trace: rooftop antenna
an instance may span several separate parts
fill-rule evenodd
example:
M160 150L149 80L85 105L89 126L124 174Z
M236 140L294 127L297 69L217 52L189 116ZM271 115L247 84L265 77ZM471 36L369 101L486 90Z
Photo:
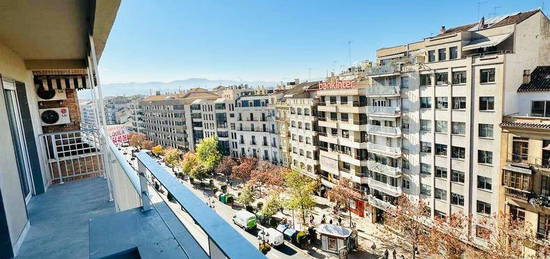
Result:
M493 8L493 12L489 13L488 17L496 17L498 13L497 10L498 9L502 7L500 6L494 6Z
M350 40L346 43L348 43L348 51L349 65L351 68L351 62L352 64L351 59L351 45L352 41Z
M487 3L490 1L484 1L478 0L477 7L477 19L479 20L481 18L480 15L480 10L482 5Z

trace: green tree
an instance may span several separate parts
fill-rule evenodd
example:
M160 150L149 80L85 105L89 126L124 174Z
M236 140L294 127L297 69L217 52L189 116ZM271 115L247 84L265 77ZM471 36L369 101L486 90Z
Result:
M198 165L198 161L197 161L195 153L194 153L190 151L186 153L185 154L182 161L181 160L181 165L183 172L189 175L190 175L191 170Z
M204 167L207 172L213 172L217 167L221 160L222 156L218 149L218 141L215 137L210 137L201 140L197 147L196 152L196 156L199 163Z
M280 196L278 192L273 192L273 193L269 195L262 208L260 212L263 216L267 217L271 217L277 213L282 207L281 197Z
M167 149L164 153L164 161L168 164L172 166L173 166L177 165L180 161L180 152L176 149L170 148L172 149Z
M252 185L248 184L246 184L242 190L242 191L236 200L240 203L246 206L250 205L255 200L254 195L253 189Z
M192 168L189 172L189 176L198 180L202 180L208 176L208 172L205 167L201 164L198 164Z
M287 209L296 210L300 212L301 219L303 225L307 225L306 219L307 215L314 207L316 205L313 196L314 192L317 187L317 182L294 170L293 170L285 174L285 181L286 191L288 196L288 200L284 204Z

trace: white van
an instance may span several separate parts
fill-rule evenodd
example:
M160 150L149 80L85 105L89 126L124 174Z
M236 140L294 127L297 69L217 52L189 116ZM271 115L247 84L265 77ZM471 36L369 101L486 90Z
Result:
M247 230L252 229L256 227L256 215L245 210L240 210L234 215L232 219L235 224Z
M284 237L282 233L273 228L267 228L269 229L264 229L260 231L259 230L258 236L259 240L266 242L272 246L278 246L283 244L284 242Z

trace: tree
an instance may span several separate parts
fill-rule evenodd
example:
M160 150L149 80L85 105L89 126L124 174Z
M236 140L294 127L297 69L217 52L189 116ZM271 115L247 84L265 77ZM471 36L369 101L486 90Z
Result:
M338 184L328 191L328 195L329 199L333 200L339 205L344 205L346 209L347 209L349 213L350 222L350 227L352 227L352 222L351 209L350 205L352 201L361 198L361 194L357 191L350 187L353 183L347 178L341 178L338 182Z
M231 178L235 179L239 179L245 182L249 180L250 180L252 171L255 167L257 162L257 160L253 158L242 158L237 166L234 166L232 169Z
M208 177L208 172L206 168L201 164L196 164L189 172L189 176L193 178L198 180L202 180L207 177Z
M164 151L164 148L160 145L158 145L156 146L151 149L152 153L156 155L157 156L163 155Z
M143 140L142 147L143 149L147 149L150 150L154 147L154 143L153 142L149 140L145 140L144 142Z
M281 196L280 198L279 192L278 192L273 191L268 197L260 212L263 216L267 217L271 217L277 213L282 207Z
M204 167L207 172L213 172L216 168L220 162L222 157L218 149L218 140L214 137L208 137L210 138L205 138L201 140L196 149L196 154L198 162Z
M246 206L250 205L255 200L254 195L253 188L250 184L246 184L242 190L240 194L237 199L238 202Z
M168 164L172 166L173 166L177 165L180 161L180 153L177 149L169 148L171 149L167 149L164 153L164 161Z
M259 161L255 169L251 171L250 182L255 185L260 192L260 196L262 196L261 188L266 187L271 189L275 187L280 187L284 182L284 173L286 169L282 167L276 166L266 161Z
M433 226L431 227L429 235L427 236L426 249L430 254L438 254L445 258L456 259L469 252L473 252L475 248L467 243L470 243L467 239L468 229L471 222L471 217L466 216L460 212L456 212L446 217L436 217L433 221Z
M292 210L298 210L300 213L302 222L304 226L307 224L306 220L307 214L312 210L315 205L313 194L317 186L317 181L312 180L300 173L293 170L284 175L286 191L289 199L285 203L285 207Z
M422 252L426 245L430 233L428 228L425 224L429 221L427 213L427 207L423 201L419 201L418 203L410 201L405 195L399 198L397 206L388 208L384 215L384 223L387 227L381 229L383 233L380 238L387 244L394 248L397 247L407 251L411 251L412 258L416 258L416 251Z
M134 133L130 133L129 136L129 145L139 148L144 148L144 141L146 141L147 140L145 135L144 134Z
M218 165L216 169L215 168L215 173L224 175L226 178L230 176L232 172L233 167L238 165L237 164L237 163L232 157L228 156L224 156L221 161Z
M195 153L194 153L190 151L186 153L185 153L181 162L181 165L183 172L189 175L190 175L191 170L198 165L198 164Z

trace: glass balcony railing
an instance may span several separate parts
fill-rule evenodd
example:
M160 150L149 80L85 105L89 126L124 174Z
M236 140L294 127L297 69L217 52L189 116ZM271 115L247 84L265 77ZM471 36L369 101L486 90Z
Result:
M379 144L376 144L369 142L367 144L367 149L371 152L377 153L394 157L397 157L401 155L401 148L399 147L392 147Z
M397 167L393 167L388 165L383 164L373 160L368 160L367 162L368 170L373 171L389 175L393 177L397 177L401 176L401 168Z
M399 127L390 127L375 125L368 125L367 128L367 132L368 130L369 134L378 134L396 136L400 136L401 134L401 128Z
M377 96L399 96L400 94L400 87L396 85L387 85L378 83L374 83L366 89L366 96L372 97Z
M367 113L373 115L387 115L392 116L399 115L400 111L401 111L400 107L379 106L367 106Z

